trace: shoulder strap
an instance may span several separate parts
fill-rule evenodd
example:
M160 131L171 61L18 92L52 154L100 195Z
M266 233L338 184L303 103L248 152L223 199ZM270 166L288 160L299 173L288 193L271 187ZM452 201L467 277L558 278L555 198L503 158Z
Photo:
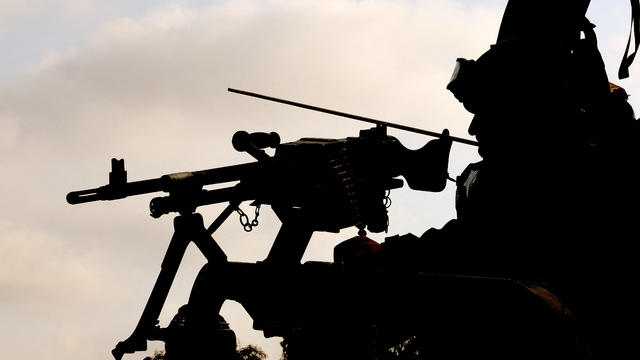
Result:
M629 67L633 62L637 52L640 45L640 0L631 0L632 15L631 18L631 26L628 40L625 51L619 70L618 75L619 79L624 79L629 77ZM631 42L632 35L635 41L635 45L634 52L629 55L629 51Z

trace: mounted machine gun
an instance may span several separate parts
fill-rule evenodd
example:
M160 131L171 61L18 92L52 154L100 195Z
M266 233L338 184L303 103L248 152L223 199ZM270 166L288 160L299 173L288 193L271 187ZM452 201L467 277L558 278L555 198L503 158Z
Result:
M400 343L423 330L425 319L440 324L455 324L449 329L439 328L442 339L455 339L448 331L459 334L458 325L466 319L522 306L511 302L513 295L531 301L531 288L509 280L423 273L410 266L389 265L376 256L381 246L365 237L366 231L381 232L388 228L387 204L389 190L403 187L402 175L411 189L435 192L443 191L448 178L448 159L452 141L466 142L449 136L447 129L435 139L418 150L409 150L386 132L388 123L373 119L377 127L361 131L359 136L342 139L307 138L281 144L278 134L237 132L232 139L233 148L254 156L256 162L211 169L164 175L156 179L128 182L123 160L113 159L108 185L69 193L66 200L71 204L117 199L149 193L165 192L169 195L151 199L150 215L156 217L175 212L174 232L155 284L137 326L129 338L117 344L112 353L119 360L124 354L147 349L146 340L164 340L168 356L193 359L212 352L225 359L235 348L235 336L228 336L228 327L211 325L221 323L219 313L222 304L227 298L241 303L254 321L254 328L263 331L266 336L282 336L287 340L289 359L301 358L308 347L319 348L313 341L320 341L329 333L333 334L331 344L320 345L336 358L382 358L378 352ZM235 210L241 213L241 222L247 232L258 223L256 218L252 223L239 209L240 203L250 200L254 206L270 205L282 223L268 256L259 263L228 262L224 252L211 236ZM208 261L197 277L189 300L166 329L157 325L159 316L187 246L192 240ZM358 235L334 248L334 263L300 262L314 231L336 232L351 226L358 227ZM198 207L223 202L230 203L207 229L197 211ZM209 190L203 187L237 181L233 186ZM526 314L539 318L548 317L549 313L533 311ZM354 250L367 250L365 255L353 259ZM273 157L266 154L264 148L276 148ZM492 294L508 294L499 302ZM420 290L429 287L431 296ZM214 337L219 346L210 344Z
M280 144L279 134L236 132L231 142L236 150L246 152L256 158L256 162L205 170L168 174L154 179L128 182L123 160L112 159L112 168L107 185L92 189L72 192L66 196L70 205L101 200L115 200L148 193L165 192L169 195L151 199L150 212L154 218L174 212L179 214L174 220L175 232L163 262L161 271L136 329L128 339L118 344L113 353L118 360L123 354L146 349L146 340L158 337L157 320L188 243L193 240L210 264L226 264L226 255L211 236L216 230L243 201L251 200L255 206L270 205L283 224L264 263L272 265L271 269L298 265L314 231L337 232L346 227L356 226L361 236L365 235L365 228L372 232L386 231L388 224L386 204L388 191L402 187L404 182L397 176L403 176L413 190L440 191L444 189L448 176L447 169L451 140L446 129L439 139L432 140L419 150L408 150L395 138L387 135L385 124L378 124L375 128L361 131L360 136L343 139L304 138L297 141ZM208 228L204 229L202 217L195 212L198 207L223 202L230 203ZM205 190L205 186L237 181L234 186ZM251 230L252 224L245 218L243 224L246 230ZM264 148L275 148L275 154L269 157Z

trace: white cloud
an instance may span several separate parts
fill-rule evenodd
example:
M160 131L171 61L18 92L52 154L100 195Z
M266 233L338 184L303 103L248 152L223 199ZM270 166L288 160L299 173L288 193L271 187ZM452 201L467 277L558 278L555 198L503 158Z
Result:
M94 16L99 12L101 7L104 9L103 1L91 0L31 0L27 1L15 0L3 0L0 4L0 37L6 34L12 30L14 26L18 25L25 20L44 19L52 15L64 17L66 19L77 19L83 17Z
M5 117L0 118L0 123L3 127L3 131L0 134L0 152L2 153L10 151L12 147L16 144L17 140L20 135L19 121L14 118L7 116L3 116Z
M27 75L32 77L36 77L43 73L45 73L57 67L68 59L73 57L74 53L72 49L68 49L64 54L58 51L51 51L45 54L43 58L36 64L32 65L27 65L23 71Z
M94 252L82 253L72 250L64 240L38 229L33 223L27 228L5 221L0 222L0 310L5 326L1 333L6 345L0 350L2 357L15 359L28 358L36 354L49 354L56 358L97 354L89 348L105 338L100 326L113 330L112 325L101 320L98 314L109 315L113 310L127 306L118 295L123 293L123 288L113 275L113 270L104 266Z
M2 252L0 256L0 294L7 297L3 301L33 302L39 299L46 299L54 303L67 305L75 301L99 303L115 301L110 295L122 291L113 280L109 270L92 261L90 256L79 254L75 254L66 246L62 240L39 230L21 228L11 223L4 222L0 224L0 237Z

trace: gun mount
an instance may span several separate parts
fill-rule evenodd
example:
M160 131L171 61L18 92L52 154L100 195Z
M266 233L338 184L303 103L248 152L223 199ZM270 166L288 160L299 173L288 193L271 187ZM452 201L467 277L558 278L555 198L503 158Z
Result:
M387 135L385 125L379 125L374 128L361 131L360 136L341 139L304 138L297 141L281 144L278 134L237 132L231 141L235 149L246 152L256 158L255 162L204 170L169 174L153 179L128 182L123 160L113 159L108 184L97 188L72 192L66 196L70 205L101 200L114 200L147 193L168 192L168 196L154 197L150 203L151 216L156 217L175 212L179 214L174 221L175 231L161 267L161 271L138 324L132 335L113 350L114 357L119 360L124 354L146 349L146 340L160 338L157 320L187 246L193 240L211 265L228 264L224 253L211 236L216 230L243 201L252 200L254 205L269 204L282 222L282 226L268 255L261 265L279 268L299 265L313 231L337 232L346 227L356 226L361 236L366 235L365 228L372 232L382 232L388 228L387 204L389 191L403 186L404 182L397 177L402 175L412 189L435 192L443 190L449 177L447 170L451 140L446 129L439 139L434 139L418 150L408 150L395 138ZM202 217L195 212L198 207L223 202L230 202L209 228L204 227ZM234 186L208 190L203 187L236 181ZM275 147L275 155L269 156L263 149Z

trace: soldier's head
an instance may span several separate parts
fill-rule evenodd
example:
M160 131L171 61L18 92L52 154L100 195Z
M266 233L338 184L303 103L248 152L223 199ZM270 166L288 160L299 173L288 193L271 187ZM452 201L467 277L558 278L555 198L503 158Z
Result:
M562 51L554 49L542 51L539 44L535 44L519 39L513 39L495 44L477 60L458 59L450 82L447 87L464 106L474 116L469 128L469 134L476 136L481 145L481 155L485 157L492 146L498 148L511 145L507 142L515 136L533 137L536 129L552 123L554 118L559 118L565 110L561 109L566 90L562 85L565 66L558 55Z
M570 103L566 84L571 67L569 59L585 21L584 15L589 4L588 0L570 0L559 2L548 0L534 1L510 0L505 11L496 44L476 60L458 59L452 78L447 87L474 117L468 132L478 137L479 142L505 141L507 135L530 136L534 129L551 124L566 113L563 107Z

